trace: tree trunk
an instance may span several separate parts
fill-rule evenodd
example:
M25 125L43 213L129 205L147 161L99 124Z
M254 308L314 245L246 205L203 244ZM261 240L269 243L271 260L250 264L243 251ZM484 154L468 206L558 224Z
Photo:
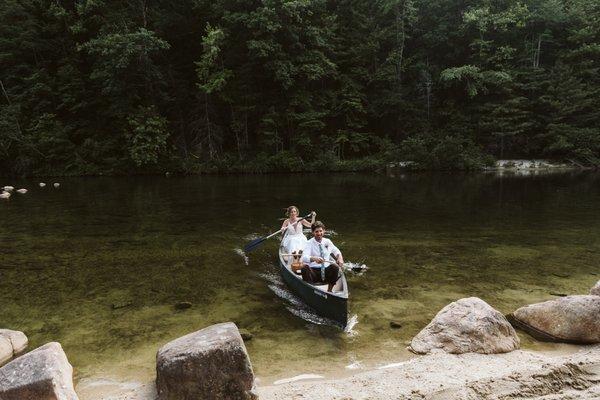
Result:
M11 106L12 105L4 86L2 80L0 80L0 87L6 99L9 106ZM22 137L23 135L20 124L18 118L15 117L15 121L18 133Z
M399 3L396 4L396 22L395 26L396 30L396 43L398 54L396 66L396 78L399 91L400 89L402 73L402 67L403 55L405 43L405 28L406 6L406 0L402 1L402 10L399 9Z
M541 50L542 34L539 34L538 38L537 49L535 53L534 66L534 68L538 68L539 66Z
M396 88L399 100L401 96L402 68L403 55L405 44L405 28L406 6L407 0L402 0L402 8L400 11L400 3L396 3L395 11L396 17L395 30L396 28L396 50L398 53L396 59ZM400 128L400 123L399 118L396 119L396 138L399 142L401 133ZM398 100L397 113L397 118L401 112L400 103Z
M214 158L214 150L212 134L210 117L209 116L209 100L208 95L209 94L205 93L205 121L206 137L207 145L209 153L209 157L212 161Z
M143 27L146 28L147 26L147 4L146 0L140 0L140 3L142 15Z

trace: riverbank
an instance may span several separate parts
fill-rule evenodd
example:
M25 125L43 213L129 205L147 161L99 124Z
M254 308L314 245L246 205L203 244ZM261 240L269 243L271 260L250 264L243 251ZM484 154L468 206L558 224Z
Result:
M261 386L259 381L257 392L261 400L307 399L316 400L353 399L412 399L416 398L449 399L493 398L512 399L522 398L547 400L567 398L574 399L592 399L600 397L600 345L561 347L561 352L544 352L517 350L506 354L486 355L472 353L459 355L441 353L418 357L400 362L380 366L373 369L348 376L339 377L339 372L331 371L332 378L320 378L306 374L279 381L275 384ZM79 383L76 388L81 400L156 400L156 393L153 382L121 382L109 380L94 380L88 379Z
M237 164L231 164L215 162L196 165L192 168L183 169L178 167L149 170L124 169L120 171L82 171L58 173L36 173L23 175L20 179L10 175L0 175L0 178L9 183L25 178L42 180L46 179L87 177L170 176L243 175L267 175L287 173L383 173L387 175L394 175L410 171L415 172L440 172L444 171L497 173L498 175L513 174L526 176L575 170L590 170L598 167L590 164L585 165L571 161L536 159L518 159L496 160L492 158L469 163L446 164L440 165L431 162L406 160L391 161L390 157L374 156L357 159L340 160L335 158L319 159L302 162L290 155L283 157L277 155L266 161Z

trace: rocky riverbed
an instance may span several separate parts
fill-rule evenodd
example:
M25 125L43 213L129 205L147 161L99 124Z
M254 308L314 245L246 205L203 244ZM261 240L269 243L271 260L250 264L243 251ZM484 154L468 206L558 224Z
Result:
M73 369L59 343L49 343L23 355L18 354L28 342L21 332L2 330L0 334L10 346L5 346L5 359L14 358L0 369L0 400L18 400L40 398L74 400L158 400L202 398L256 400L312 399L317 400L404 399L565 399L600 399L600 296L595 295L599 282L585 295L576 295L519 308L510 317L518 327L543 340L571 343L590 343L571 347L572 354L552 354L519 350L520 340L508 319L480 298L475 297L463 298L446 305L411 341L409 349L423 355L349 376L329 379L313 374L306 374L264 385L255 377L249 355L237 326L231 322L212 325L169 342L158 350L156 361L157 382L124 382L84 378L73 389Z
M257 393L261 400L308 399L317 400L402 399L517 399L521 398L550 400L555 399L600 399L600 345L590 346L578 346L579 350L571 354L544 353L519 350L504 354L486 355L473 353L457 355L442 353L416 357L410 360L382 366L375 369L344 377L325 379L295 379L291 376L287 383L258 386ZM82 400L156 400L156 391L153 383L85 380L76 387Z

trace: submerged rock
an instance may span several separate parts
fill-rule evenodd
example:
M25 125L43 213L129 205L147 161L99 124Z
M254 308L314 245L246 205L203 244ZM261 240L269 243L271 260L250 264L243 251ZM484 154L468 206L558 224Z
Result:
M554 292L549 292L550 295L560 297L566 297L567 295L566 293Z
M600 343L600 296L589 295L570 296L530 305L520 308L508 316L511 322L517 327L527 332L535 338L544 341L576 343Z
M596 284L590 291L590 295L593 295L600 296L600 279Z
M156 382L159 400L226 399L257 399L253 391L254 383L254 377L252 367L243 341L235 324L230 322L210 326L206 328L179 338L163 346L157 353L157 377Z
M133 302L129 300L123 300L125 301L116 302L111 304L111 308L114 310L120 309L132 306L133 304Z
M245 329L239 329L240 336L241 336L244 341L249 341L253 339L253 334L249 331Z
M192 307L192 303L188 301L183 301L176 303L174 307L176 308L174 309L180 310L187 309Z
M26 336L23 332L5 329L0 329L0 365L2 365L13 357L24 351L28 344L28 340Z
M410 350L422 354L440 351L455 354L459 354L472 352L487 354L510 352L519 348L520 342L513 328L503 315L479 298L473 297L461 299L444 307L424 329L411 340Z
M390 321L389 326L390 324L390 328L394 329L398 329L402 327L402 323L401 323L397 321Z
M78 398L73 388L72 373L72 368L60 344L55 342L51 342L17 358L0 369L0 399L5 400L77 400Z

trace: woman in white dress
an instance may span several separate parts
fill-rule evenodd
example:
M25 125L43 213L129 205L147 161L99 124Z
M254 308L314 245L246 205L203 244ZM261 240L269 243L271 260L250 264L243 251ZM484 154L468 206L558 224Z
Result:
M311 220L310 222L304 219L300 220L298 207L294 206L287 207L286 215L288 218L283 222L281 230L285 235L282 241L282 245L287 253L291 253L295 251L303 250L307 242L307 239L303 232L303 226L310 227L315 221L316 214L313 210L311 214Z

